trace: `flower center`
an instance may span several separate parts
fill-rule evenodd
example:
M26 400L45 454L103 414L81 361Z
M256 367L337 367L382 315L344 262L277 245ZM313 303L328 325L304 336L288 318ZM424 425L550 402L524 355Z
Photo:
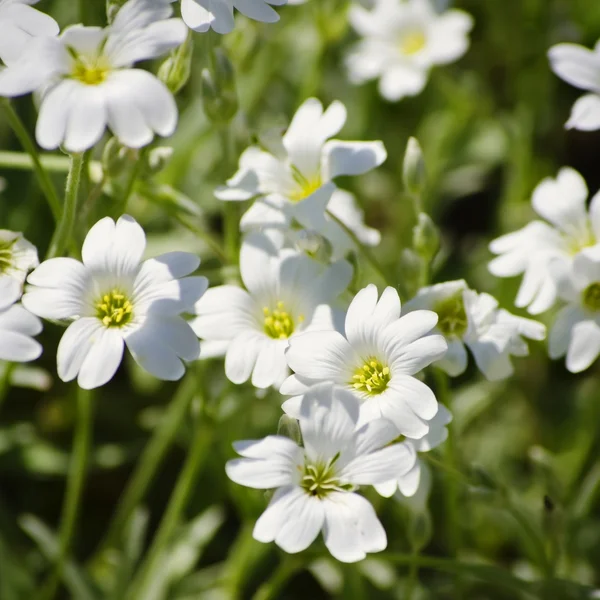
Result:
M596 282L589 285L583 292L583 303L586 308L591 311L596 312L600 311L600 282Z
M426 37L423 31L415 29L407 32L401 38L399 46L403 55L412 55L417 53L425 47L426 43Z
M133 306L125 294L115 288L111 291L103 296L95 305L97 318L101 320L104 326L108 328L113 327L123 327L130 322L133 316Z
M109 72L109 68L105 65L101 65L99 61L94 64L90 64L78 59L74 66L72 73L72 77L87 85L99 85L105 81Z
M462 337L466 332L468 328L468 321L461 292L455 295L444 299L437 303L433 309L438 315L438 322L437 327L445 337Z
M264 321L264 330L267 335L274 339L286 339L290 337L294 331L295 327L294 320L291 314L286 311L284 303L280 301L276 303L276 307L273 311L268 307L263 307ZM298 319L299 323L303 321L302 314Z
M391 378L390 369L377 359L372 357L368 359L364 364L356 369L350 383L354 389L372 395L380 394L386 389Z
M298 185L298 186L288 197L294 202L298 202L308 197L320 188L323 184L320 173L310 178L305 177L298 169L292 166L292 174L293 178Z
M309 464L305 462L302 478L300 484L303 489L310 495L322 499L333 491L351 491L355 487L351 484L342 484L337 476L335 472L334 466L340 455L338 452L332 459L325 463Z

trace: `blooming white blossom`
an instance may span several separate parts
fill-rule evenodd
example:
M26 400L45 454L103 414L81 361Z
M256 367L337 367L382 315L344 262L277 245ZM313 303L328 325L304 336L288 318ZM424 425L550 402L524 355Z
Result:
M522 337L538 340L544 340L546 333L545 326L539 322L518 317L500 309L497 300L490 295L469 289L464 280L456 280L422 288L413 299L404 305L404 312L409 313L416 309L428 309L437 313L438 319L436 330L444 336L448 344L448 352L435 364L453 377L462 374L468 365L467 348L471 351L478 367L488 380L499 380L510 376L513 372L513 367L510 359L511 355L523 356L528 354L528 347Z
M537 220L533 221L520 230L502 236L491 242L490 250L499 256L489 263L490 272L499 277L511 277L523 273L524 275L515 303L519 307L527 307L530 314L538 314L547 310L554 304L556 297L556 285L548 266L551 260L558 258L570 263L575 255L586 248L594 246L600 242L600 192L593 197L588 210L586 204L588 189L582 176L572 168L561 168L556 179L546 178L534 190L532 200L533 209L549 223Z
M187 252L172 252L141 262L146 244L144 231L132 217L124 215L116 223L110 218L104 218L92 227L85 239L82 250L82 262L69 258L55 258L45 261L28 276L29 287L23 297L23 305L33 313L47 319L71 321L59 344L57 356L58 375L64 381L78 380L80 387L88 389L104 385L112 378L121 362L125 343L138 364L156 377L167 380L178 380L186 371L183 362L197 359L199 355L199 342L191 328L180 315L189 311L209 285L205 277L185 277L199 268L200 259Z
M42 346L31 337L39 334L42 330L42 323L38 318L29 312L19 304L14 304L6 308L0 308L0 360L15 362L28 362L36 359L42 354Z
M438 15L429 0L376 0L373 10L368 10L359 5L352 5L349 15L352 26L363 39L354 46L347 58L346 63L351 81L358 84L374 79L379 79L379 93L389 101L398 101L404 97L418 95L425 87L430 69L434 66L454 62L466 52L469 44L468 34L473 25L473 18L463 11L452 9Z
M4 310L17 301L22 295L24 282L30 269L35 268L39 263L36 248L19 233L6 230L0 230L0 310Z
M19 58L28 45L32 38L43 36L56 36L59 32L59 26L53 18L35 9L31 5L36 4L39 0L0 0L0 59L6 64L10 64Z
M160 80L147 71L131 68L135 62L155 58L183 43L188 32L181 19L167 19L173 10L169 4L152 0L130 0L122 6L112 24L105 29L76 25L69 27L58 37L35 37L20 58L0 72L0 95L12 97L36 91L43 94L36 129L36 139L44 149L53 149L62 144L69 152L82 152L97 143L108 126L121 143L128 147L139 148L151 142L155 133L165 137L172 134L177 124L177 109L173 96Z
M361 423L383 417L393 422L400 433L414 439L422 438L429 430L428 422L437 414L438 403L432 390L414 375L433 362L440 359L447 350L447 344L442 335L428 335L437 323L437 316L433 311L419 310L402 317L400 299L395 289L387 287L379 299L376 285L370 284L356 295L348 309L345 320L345 336L336 330L307 332L291 339L286 355L288 364L294 372L281 386L281 393L295 397L284 402L283 409L292 416L297 414L299 398L316 382L329 381L351 391L361 402Z
M347 113L343 104L336 100L324 111L320 101L312 98L305 101L297 111L283 137L274 131L260 139L263 147L251 146L240 156L239 171L223 186L214 191L217 198L227 201L243 201L257 198L242 218L240 226L243 231L273 227L286 228L294 219L304 227L322 233L328 226L325 212L336 189L333 180L339 176L364 174L383 163L387 156L382 142L352 142L329 139L340 131L346 121Z
M259 489L276 489L268 507L256 523L253 533L254 538L262 542L274 542L285 551L291 553L303 551L323 531L325 545L334 557L343 562L354 562L365 558L366 553L382 551L387 545L386 534L370 503L355 492L359 486L379 484L413 468L416 455L410 446L403 444L387 445L397 437L397 429L385 419L375 420L356 429L360 409L353 395L326 382L314 387L305 395L300 411L299 422L304 448L284 436L268 436L262 440L238 442L233 447L243 458L229 461L226 466L227 475L237 483Z
M289 373L284 354L289 341L302 332L315 328L330 326L329 306L347 286L352 278L352 266L343 260L326 267L302 253L288 249L278 250L267 236L255 232L246 237L240 253L241 278L247 290L230 284L209 289L195 306L197 317L190 324L201 339L217 344L218 351L226 352L225 373L233 383L242 383L252 377L252 385L261 388L281 384Z
M549 333L549 356L554 359L566 355L566 366L569 371L576 373L587 369L596 359L600 353L600 248L595 248L580 253L570 266L563 261L553 260L550 267L557 281L558 293L561 299L567 302L557 315Z
M407 472L396 477L396 478L382 484L375 485L376 490L384 497L390 497L395 494L400 499L411 499L409 505L423 507L427 500L430 488L430 479L427 466L418 455L413 467ZM451 422L452 416L450 412L444 405L440 404L437 413L429 422L429 431L424 437L418 440L407 438L403 443L410 446L415 453L425 453L441 445L448 437L447 425Z
M206 32L211 29L220 34L230 33L234 27L234 8L244 15L257 21L269 23L273 23L279 21L279 14L271 7L285 5L288 0L181 0L181 11L182 17L188 27L198 32Z
M548 53L552 70L563 80L576 87L591 92L580 97L573 106L569 120L565 123L565 127L588 131L600 129L600 40L592 51L578 44L564 43L553 46Z

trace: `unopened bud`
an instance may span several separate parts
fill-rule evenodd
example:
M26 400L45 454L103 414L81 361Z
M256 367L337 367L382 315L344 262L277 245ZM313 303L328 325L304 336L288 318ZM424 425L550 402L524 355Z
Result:
M409 521L407 529L407 535L413 551L417 552L423 549L428 544L431 539L433 530L431 517L428 511L426 510L415 512L411 511L409 514Z
M285 414L280 418L278 426L277 435L283 436L293 440L296 444L301 445L302 443L302 437L299 425L297 420Z
M214 124L228 124L238 111L238 103L233 66L222 49L216 48L212 54L211 69L204 69L201 76L204 108L207 116Z
M112 178L118 177L127 167L131 163L133 158L132 154L136 152L120 144L115 137L111 137L107 142L104 147L102 155L102 167L105 174Z
M428 264L433 259L439 250L440 242L440 236L438 228L430 217L425 213L421 212L418 216L417 224L413 227L413 248Z
M318 233L314 231L301 229L302 230L291 230L290 235L295 246L298 250L307 254L319 262L329 262L332 255L332 249L331 244L328 240Z
M161 146L151 149L147 156L146 166L149 174L155 174L163 170L170 160L173 154L173 148L166 146Z
M411 249L406 248L402 252L400 258L400 280L403 290L405 296L410 297L414 296L418 290L420 285L422 271L424 266L422 258L415 252Z
M174 95L186 84L190 77L193 49L193 45L192 36L188 34L186 40L175 50L171 54L161 65L158 71L158 77L169 89Z
M426 181L426 175L425 164L421 148L416 138L410 137L407 144L403 164L403 180L405 188L411 195L418 197L422 194Z

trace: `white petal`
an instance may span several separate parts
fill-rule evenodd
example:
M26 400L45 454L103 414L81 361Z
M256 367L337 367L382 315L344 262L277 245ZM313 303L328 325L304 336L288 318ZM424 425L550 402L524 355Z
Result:
M234 338L231 343L227 351L225 362L225 373L229 380L237 384L243 383L249 379L263 345L266 341L265 337L252 330L247 330Z
M556 359L566 354L570 343L573 328L575 324L585 319L583 312L577 306L569 305L562 308L558 313L549 333L548 348L549 355L551 359Z
M70 103L63 143L67 151L77 153L82 152L94 146L103 135L107 122L106 104L102 87L79 84L73 90L67 101ZM40 137L38 133L38 142Z
M124 344L121 332L115 329L107 328L101 328L93 331L90 347L80 366L77 380L80 387L84 389L92 389L103 385L110 381L116 372L122 360Z
M379 82L379 90L381 95L390 102L394 102L399 100L406 96L415 96L422 92L427 82L427 71L412 67L396 65L384 71Z
M28 362L36 359L42 354L42 347L39 343L28 336L18 332L3 330L0 326L0 360L15 362Z
M381 165L387 159L387 153L382 142L378 141L374 142L350 142L335 140L331 140L324 145L323 152L323 169L327 179L332 180L338 176L361 175Z
M57 353L57 371L60 379L67 382L76 378L86 357L94 342L94 340L100 333L102 326L98 319L89 317L79 319L71 324L64 333L59 343Z
M181 278L191 274L200 266L200 259L194 254L188 252L174 251L146 260L143 264L138 275L138 281L147 276L155 283L168 281Z
M403 401L407 403L415 414L424 420L430 421L436 414L438 410L438 403L432 390L426 384L415 378L410 376L394 374L389 383L389 387L399 394Z
M397 479L397 485L401 494L406 497L411 497L415 495L419 487L421 476L421 461L417 459L412 469Z
M0 311L0 330L17 332L29 336L34 336L40 334L43 328L42 323L38 318L28 311L21 304L14 304L8 308Z
M38 316L48 319L68 319L79 315L82 310L81 298L73 294L68 290L51 289L43 288L39 289L33 288L29 288L22 298L22 302L26 309Z
M600 353L600 326L592 320L585 320L574 324L571 333L571 338L567 352L566 365L568 370L573 373L581 372L588 368L596 359Z
M40 109L36 126L36 140L42 148L49 149L57 148L63 141L65 137L71 109L78 87L77 81L69 79L65 79L50 89L44 96L41 102Z
M416 454L410 445L397 443L377 451L366 454L359 455L343 468L339 475L344 479L358 485L367 485L382 484L389 480L402 476L412 468L416 459ZM364 427L373 426L371 422Z
M375 310L378 298L378 293L377 288L374 284L370 284L357 293L350 305L347 312L345 322L345 332L351 344L356 344L361 342L366 336L366 322L372 315Z
M111 30L120 32L141 29L153 23L170 17L172 13L172 8L169 4L174 0L165 0L148 2L148 0L129 0L120 8L111 26Z
M0 310L4 310L18 301L22 294L22 284L16 279L9 275L0 273Z
M481 340L467 341L467 345L471 351L478 367L487 379L491 381L496 381L510 377L514 370L511 363L508 352L500 349L496 343L492 341Z
M584 131L592 131L600 129L600 95L596 94L586 94L577 100L574 104L569 118L565 125L566 129L576 129Z
M468 359L466 349L462 341L455 339L448 341L448 350L442 358L436 362L436 366L443 370L452 377L456 377L462 374L466 370Z
M211 13L194 0L181 0L181 12L182 18L188 27L198 32L205 32L209 30L213 17ZM231 20L233 23L233 16Z
M553 46L548 53L552 70L562 79L574 86L579 88L600 91L600 55L582 46L575 44L564 43Z
M387 352L393 352L393 348L399 348L411 344L431 332L438 322L438 315L434 312L429 310L417 309L410 312L394 322L384 329L384 342ZM389 323L382 323L383 327Z
M342 562L355 562L363 559L368 552L377 552L385 549L387 545L387 540L385 532L375 513L374 509L368 501L357 494L335 492L330 494L324 499L325 517L324 538L326 546L334 557Z
M276 274L277 266L273 260L278 254L277 249L266 235L259 233L251 233L245 237L240 253L240 269L242 280L246 288L252 295L262 297L269 297L275 288Z
M275 340L271 339L264 342L257 358L252 375L252 385L259 388L266 388L272 386L279 387L289 373L285 357L285 350L287 346L287 340Z
M269 6L264 0L234 0L235 8L248 17L261 22L272 23L279 21L279 16L276 11Z
M430 364L443 357L447 349L447 343L444 337L440 335L429 335L413 342L406 346L396 347L392 356L392 372L407 375L412 375L420 371Z
M404 400L395 390L389 388L377 398L382 417L393 422L401 434L413 439L419 439L428 433L429 429L428 422L418 417Z

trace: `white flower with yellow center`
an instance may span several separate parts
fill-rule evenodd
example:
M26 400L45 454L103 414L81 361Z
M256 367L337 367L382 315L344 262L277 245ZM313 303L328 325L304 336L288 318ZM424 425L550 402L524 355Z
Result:
M491 242L490 250L499 256L489 263L490 272L499 277L512 277L523 273L523 279L515 303L520 308L526 307L531 314L538 314L549 309L556 300L556 283L548 268L551 260L560 259L569 264L579 252L600 243L600 193L596 193L587 209L588 188L582 176L572 168L561 168L556 179L546 178L534 190L532 198L533 210L550 223L537 220L533 221L520 230L502 236Z
M19 304L14 304L6 308L0 308L0 360L14 362L28 362L36 359L42 354L42 346L32 337L42 332L42 323L38 318L29 312Z
M371 284L359 292L349 306L345 321L345 336L334 330L308 332L291 339L286 355L289 366L294 372L281 387L281 393L295 397L283 404L284 411L295 417L301 397L312 385L326 380L351 391L361 402L361 423L383 417L394 423L400 433L414 439L422 438L429 430L428 422L437 414L438 404L431 388L413 376L433 362L440 359L447 350L447 345L442 335L429 335L437 322L437 315L432 311L418 310L400 318L401 306L397 291L390 287L386 288L379 299L376 286Z
M189 311L209 285L205 277L186 277L198 268L200 261L197 256L184 252L171 252L142 262L146 241L144 231L132 217L124 215L116 223L108 216L95 224L86 236L82 250L82 262L69 258L56 258L45 261L28 276L29 287L23 297L23 305L33 313L46 319L71 321L59 344L57 356L58 375L64 381L78 380L79 387L89 389L104 385L113 377L122 360L125 345L142 368L160 379L177 381L185 372L184 362L197 359L200 351L198 340L191 328L180 315Z
M468 34L473 25L473 18L461 10L449 10L441 14L437 13L429 0L376 0L372 11L357 5L352 5L349 15L352 26L362 38L351 51L346 60L346 64L351 81L358 84L378 78L380 94L389 101L398 101L404 97L418 95L425 87L430 69L434 66L454 62L465 53L469 45Z
M557 283L559 297L567 303L558 313L549 333L549 355L553 359L566 355L566 368L573 373L584 371L595 361L600 353L600 248L594 248L578 255L570 266L562 261L553 260L550 266Z
M234 27L234 8L247 17L264 23L273 23L279 21L279 14L271 7L285 5L288 0L181 0L181 12L184 22L193 30L199 32L206 32L211 29L220 34L230 33Z
M199 337L207 342L202 346L211 354L225 354L225 373L233 383L243 383L251 377L253 386L264 388L274 385L279 386L289 373L284 354L289 341L305 330L328 325L328 307L348 285L352 276L352 266L343 260L326 267L298 251L277 249L266 235L256 233L248 235L243 244L240 255L241 278L247 290L229 284L209 289L194 308L198 317L190 323Z
M274 542L287 553L297 553L307 548L322 530L326 547L335 558L344 562L354 562L364 559L367 553L382 551L387 545L386 534L371 504L357 493L359 486L379 484L410 470L414 466L415 454L411 447L404 444L390 444L397 435L396 427L381 418L357 428L359 405L350 393L326 383L314 387L305 396L300 410L299 421L304 447L285 437L269 436L261 440L236 442L233 447L243 458L231 460L226 465L227 474L234 482L257 489L276 489L267 508L254 526L253 537L262 543Z
M575 102L569 119L564 127L588 131L600 129L600 40L592 51L578 44L566 43L561 43L550 48L548 55L552 69L556 75L573 86L591 92L584 95Z
M104 29L77 25L69 27L57 38L45 37L35 38L20 58L0 72L0 95L13 97L35 91L42 92L42 97L35 137L42 148L53 149L62 144L68 152L81 152L95 145L108 126L121 143L129 147L138 148L149 144L156 133L162 136L172 135L177 123L177 109L173 96L159 79L147 71L131 68L135 62L156 58L181 44L188 33L181 19L168 19L172 11L168 3L151 0L129 0L119 11L111 26Z
M415 309L428 309L434 311L438 316L436 331L444 336L448 344L448 352L435 364L451 376L458 376L464 372L468 363L467 348L470 350L479 369L490 380L497 380L509 377L514 372L510 357L528 355L528 347L522 337L538 340L544 340L546 333L544 325L536 321L515 316L499 308L498 302L490 295L469 289L464 279L438 284L421 289L415 297L404 305L404 312L408 314Z
M53 18L35 9L30 5L35 4L40 0L0 0L0 59L6 64L10 64L18 59L26 49L32 38L43 36L56 36L59 32L59 26Z
M0 230L0 310L4 310L19 300L23 292L23 286L28 272L39 264L36 248L19 233L6 230Z
M260 139L264 148L257 146L250 147L240 156L239 170L225 185L214 192L218 199L229 201L243 201L255 198L255 202L242 218L240 228L245 231L268 227L286 228L292 220L298 221L302 226L319 231L327 227L325 211L336 188L333 182L337 177L363 174L382 164L387 156L382 142L352 142L329 139L340 131L346 120L346 109L341 102L335 101L324 111L320 101L312 98L305 101L297 111L283 137L274 131Z

